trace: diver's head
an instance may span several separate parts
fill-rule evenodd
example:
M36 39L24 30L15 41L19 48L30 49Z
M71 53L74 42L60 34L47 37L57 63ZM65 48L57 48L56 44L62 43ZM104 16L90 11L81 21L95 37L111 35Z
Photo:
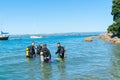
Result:
M32 42L32 46L34 46L34 44L36 43Z
M47 44L44 44L43 47L46 48L47 48Z
M58 42L57 45L59 48L61 46L60 42Z
M40 46L43 46L42 42L41 44L40 42Z

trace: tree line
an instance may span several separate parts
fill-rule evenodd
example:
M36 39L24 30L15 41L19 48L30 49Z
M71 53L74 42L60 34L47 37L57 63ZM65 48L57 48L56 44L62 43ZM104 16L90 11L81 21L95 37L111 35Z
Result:
M120 0L113 0L112 3L113 3L112 7L112 11L111 14L113 15L113 19L114 23L108 27L107 31L109 32L107 33L111 32L115 35L113 36L117 36L120 37Z

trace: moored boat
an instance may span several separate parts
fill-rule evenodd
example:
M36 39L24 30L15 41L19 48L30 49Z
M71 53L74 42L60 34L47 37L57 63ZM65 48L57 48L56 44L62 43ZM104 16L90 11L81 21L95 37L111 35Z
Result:
M0 38L0 40L8 40L9 39L9 35L8 34L10 33L4 32L1 31Z
M30 36L30 38L42 38L42 36Z

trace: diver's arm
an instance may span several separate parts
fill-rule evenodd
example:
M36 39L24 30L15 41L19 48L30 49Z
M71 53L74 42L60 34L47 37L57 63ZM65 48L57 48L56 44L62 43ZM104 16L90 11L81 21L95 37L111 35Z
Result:
M56 54L60 53L60 49L59 47L56 53Z
M35 48L36 47L32 46L32 51L34 55L35 53Z
M51 53L49 53L49 56L51 60Z
M48 49L48 54L50 60L51 58L51 54L49 50Z

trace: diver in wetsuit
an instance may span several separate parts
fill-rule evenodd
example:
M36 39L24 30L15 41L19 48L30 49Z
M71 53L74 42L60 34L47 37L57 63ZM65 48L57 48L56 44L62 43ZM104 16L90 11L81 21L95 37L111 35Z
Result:
M63 46L62 47L60 43L57 43L58 49L56 53L57 55L58 53L58 57L64 59L65 57L65 50Z
M44 59L43 61L45 62L49 62L47 61L51 60L51 54L49 50L50 49L48 49L46 44L44 44L41 52L44 54L42 54Z
M32 58L33 58L35 54L35 49L34 44L36 43L32 42L31 46L28 46L29 50L29 56L27 57Z
M43 44L41 42L40 46L39 44L36 49L37 49L37 53L39 56L42 49Z

